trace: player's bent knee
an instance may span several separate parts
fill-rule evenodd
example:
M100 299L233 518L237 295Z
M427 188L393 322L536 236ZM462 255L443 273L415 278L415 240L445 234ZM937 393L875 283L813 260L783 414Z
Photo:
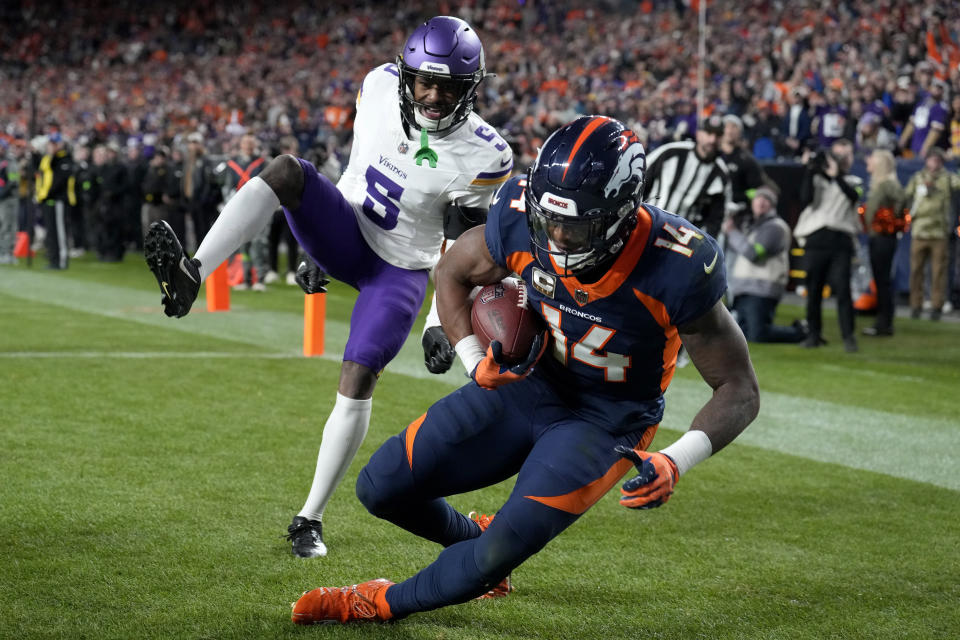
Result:
M356 494L358 499L371 514L378 517L383 517L386 507L388 506L389 500L382 495L382 492L378 491L376 483L372 477L368 468L364 467L360 472L357 479L356 488Z
M371 458L367 465L359 473L356 485L356 494L358 499L371 514L377 517L384 518L399 509L411 485L411 479L403 448L403 440L398 436L394 436L387 441Z
M339 393L349 398L364 399L372 397L373 392L377 382L376 372L364 365L347 360L346 359L341 366L341 373L338 388Z
M292 210L299 208L305 183L302 167L296 157L288 154L284 154L271 160L260 174L260 178L268 184L277 196L282 206Z

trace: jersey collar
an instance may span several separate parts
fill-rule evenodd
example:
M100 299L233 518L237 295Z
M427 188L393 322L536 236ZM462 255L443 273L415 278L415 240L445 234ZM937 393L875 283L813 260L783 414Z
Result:
M581 308L587 304L609 296L618 290L632 272L644 251L649 237L652 225L652 216L642 205L637 212L637 224L626 244L606 274L595 283L583 284L574 276L562 277L558 278L572 298Z

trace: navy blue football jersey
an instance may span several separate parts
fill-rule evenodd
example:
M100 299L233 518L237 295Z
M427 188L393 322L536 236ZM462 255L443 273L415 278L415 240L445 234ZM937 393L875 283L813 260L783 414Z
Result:
M542 316L550 328L551 344L532 375L544 377L577 415L619 433L661 422L664 406L663 394L673 376L681 342L676 328L701 316L716 304L726 290L724 259L715 240L683 218L646 204L639 210L637 226L605 275L595 283L580 283L576 277L559 278L553 269L544 269L532 253L524 204L525 180L516 176L503 186L488 213L485 234L486 245L495 262L512 270L527 282L530 306Z

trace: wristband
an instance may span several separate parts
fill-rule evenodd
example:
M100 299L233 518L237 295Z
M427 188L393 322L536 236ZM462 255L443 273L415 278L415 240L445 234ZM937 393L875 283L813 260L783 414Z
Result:
M706 433L700 430L691 429L683 434L678 440L661 450L659 452L672 458L677 466L679 477L695 465L711 456L713 451L712 444Z
M478 339L473 333L458 341L454 348L464 366L465 366L467 375L471 376L476 367L484 358L486 354L480 345Z

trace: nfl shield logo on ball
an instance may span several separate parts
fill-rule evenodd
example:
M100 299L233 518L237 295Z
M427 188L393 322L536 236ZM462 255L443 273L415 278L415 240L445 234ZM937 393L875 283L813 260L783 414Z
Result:
M503 297L504 293L503 285L499 283L487 291L482 292L479 298L480 304L485 304L495 299Z

